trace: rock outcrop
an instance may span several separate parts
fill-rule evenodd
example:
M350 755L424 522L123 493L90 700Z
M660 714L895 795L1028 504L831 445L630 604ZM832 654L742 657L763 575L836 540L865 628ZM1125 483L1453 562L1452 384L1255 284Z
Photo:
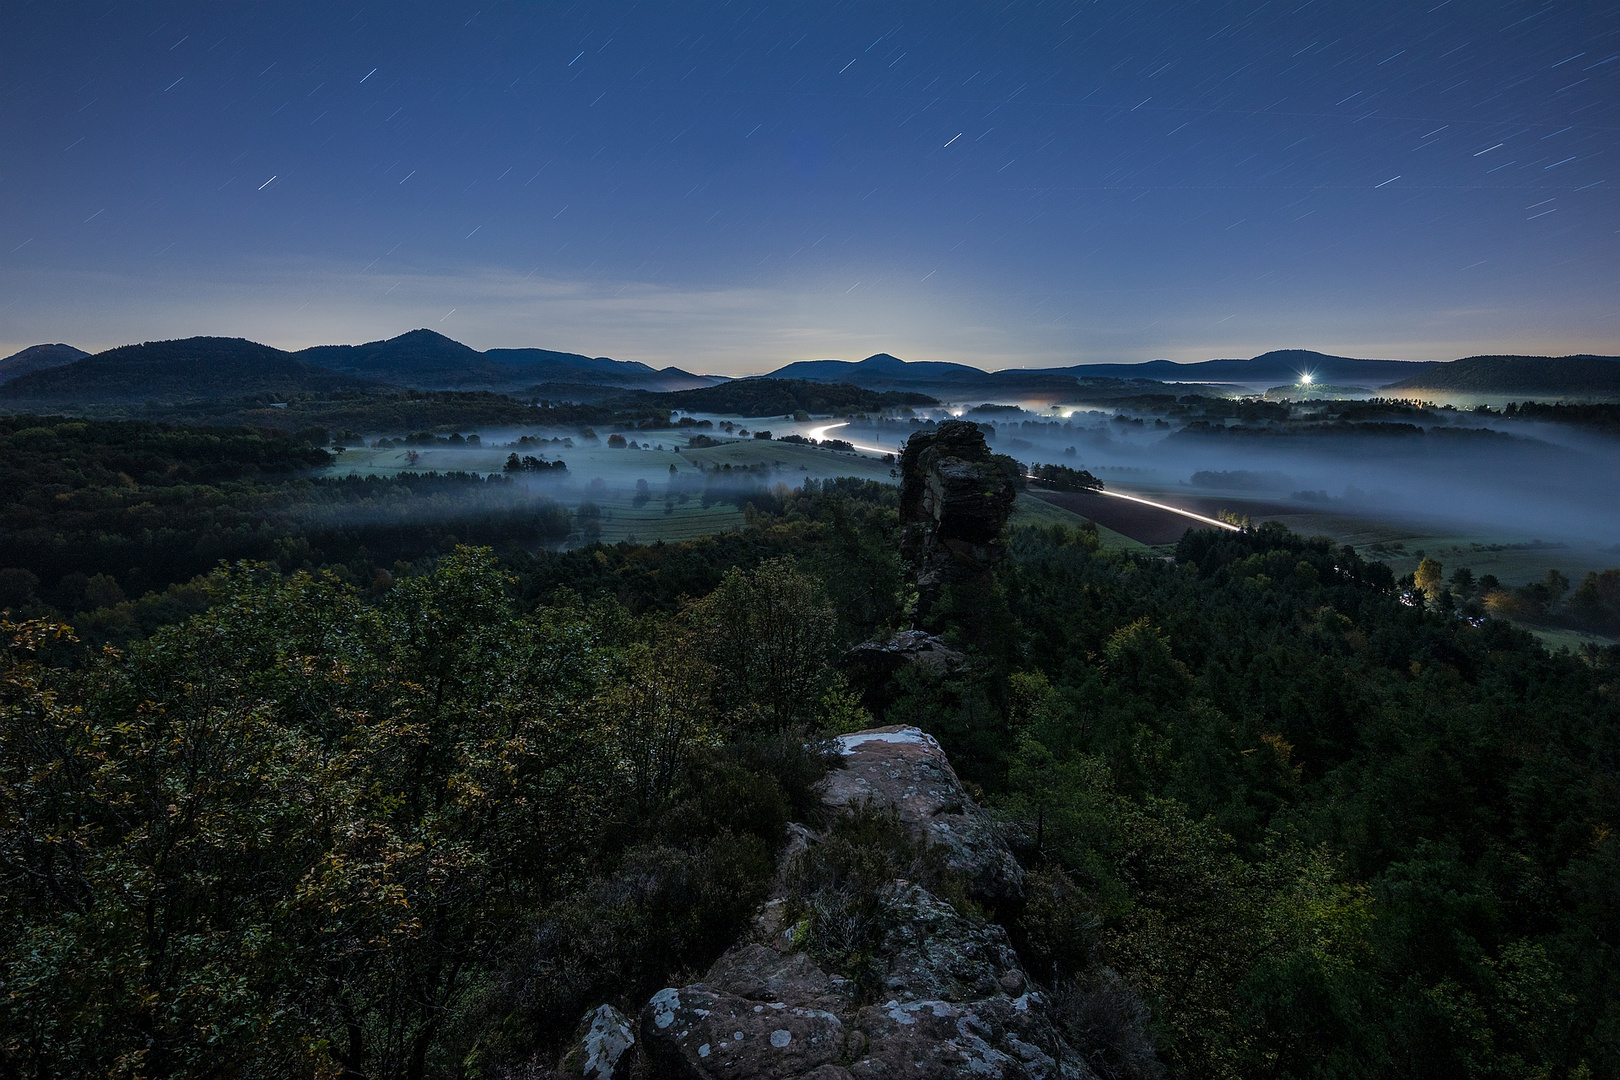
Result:
M866 641L849 650L838 659L837 667L861 698L863 706L879 716L891 704L894 677L908 665L921 665L940 674L950 674L965 666L967 659L964 653L950 647L941 637L919 630L902 631L887 640Z
M630 1052L636 1041L631 1022L612 1006L604 1004L586 1015L568 1053L563 1058L557 1071L559 1076L568 1080L628 1080L631 1073L632 1056Z
M747 935L719 958L699 983L659 990L640 1013L640 1044L658 1074L706 1080L868 1080L935 1077L1090 1078L1093 1074L1057 1033L1046 997L1031 985L1003 928L961 910L916 882L894 879L882 888L879 899L881 934L863 991L853 979L826 970L798 946L798 935L785 916L793 904L784 884ZM871 805L893 812L916 842L937 847L974 892L989 898L1014 895L1023 875L992 824L968 798L936 741L916 728L892 726L840 736L845 768L832 771L819 787L824 800L834 810ZM804 851L819 841L801 826L789 844Z
M946 850L948 867L964 876L975 897L987 900L1014 899L1022 894L1023 872L994 823L966 795L960 781L936 740L916 727L886 726L838 737L844 768L832 770L818 787L826 804L837 809L852 809L865 803L894 809L902 823L918 838Z
M919 595L917 627L934 631L932 614L942 589L952 584L986 582L1001 552L998 538L1010 515L1019 485L1019 470L1013 459L993 454L976 424L952 419L910 437L900 457L901 485L900 510L902 528L901 551L917 565Z

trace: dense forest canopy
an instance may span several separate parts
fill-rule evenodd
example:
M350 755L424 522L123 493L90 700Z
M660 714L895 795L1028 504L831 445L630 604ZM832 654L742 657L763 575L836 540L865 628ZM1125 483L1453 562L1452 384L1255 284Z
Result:
M46 1053L92 1064L136 1052L147 1076L221 1068L311 1072L325 1059L384 1075L435 1075L455 1057L507 1054L512 1022L536 1040L561 1033L592 995L647 987L718 946L763 879L794 781L746 747L781 723L765 684L733 677L746 661L717 650L708 676L672 662L680 643L716 621L686 598L720 588L713 611L751 611L773 590L814 606L817 579L793 567L727 579L720 567L788 553L864 571L837 594L809 680L835 648L895 622L896 564L883 542L893 520L877 491L837 488L765 517L735 541L547 556L523 583L471 551L371 598L336 581L244 570L219 585L226 602L76 676L40 664L60 630L19 626L5 674L8 985L16 986L5 1051L18 1068ZM1555 658L1503 623L1476 628L1400 605L1385 574L1346 551L1266 529L1248 534L1189 533L1175 566L1102 554L1084 534L1027 531L1014 535L998 626L961 630L980 658L968 677L913 685L887 717L925 724L1016 826L1052 900L1010 914L1032 967L1056 982L1116 969L1153 1004L1162 1059L1174 1074L1496 1075L1609 1067L1616 948L1604 915L1616 884L1614 659ZM557 985L500 991L525 924L566 957ZM746 815L702 801L699 781L733 785ZM630 900L595 868L613 867L654 884ZM191 759L219 762L208 782L184 778ZM827 724L836 704L789 719ZM372 804L379 781L404 801ZM395 894L416 914L401 924Z
M140 417L194 424L239 425L290 431L324 427L344 438L398 434L426 430L444 434L494 427L574 426L612 423L621 415L612 408L584 402L521 398L488 391L390 390L383 392L354 392L294 394L273 403L263 398L194 402L155 411L139 410ZM627 418L631 422L646 415L639 413Z
M1029 876L1022 897L962 911L1006 926L1028 970L1059 1003L1062 1029L1105 1076L1602 1077L1620 1072L1620 839L1620 648L1555 653L1477 608L1441 605L1438 564L1406 583L1347 548L1268 525L1239 532L1188 531L1171 560L1101 550L1093 530L1014 528L988 591L945 592L935 606L963 668L908 667L873 716L838 674L842 651L908 626L916 592L900 560L896 489L853 479L749 492L743 530L681 543L546 548L568 515L540 500L506 501L504 479L308 480L322 439L236 429L33 418L3 422L6 619L0 693L0 1075L504 1077L554 1057L586 1009L606 1000L627 1008L719 955L765 894L789 820L830 829L849 873L893 855L880 823L826 821L810 787L829 765L823 738L876 723L915 723L934 735L1005 828ZM860 956L828 951L812 933L803 947L857 979ZM414 520L398 511L449 496L487 495ZM1615 583L1596 577L1591 603L1609 603Z
M418 560L430 560L466 541L489 545L505 552L523 552L567 536L571 524L563 508L502 478L428 474L370 477L311 478L314 470L331 462L325 428L293 434L244 428L185 427L148 422L0 416L0 606L41 617L79 613L79 627L95 640L126 638L182 617L208 601L204 577L224 563L246 560L272 563L285 571L326 569L359 584L381 583Z

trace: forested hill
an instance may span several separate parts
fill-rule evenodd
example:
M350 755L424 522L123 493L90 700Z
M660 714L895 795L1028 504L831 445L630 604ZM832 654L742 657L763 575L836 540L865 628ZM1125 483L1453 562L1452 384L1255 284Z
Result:
M307 348L295 354L298 358L320 367L368 379L401 385L428 386L447 388L482 387L511 383L513 376L510 368L461 343L430 330L418 329L391 339L358 345L329 345Z
M31 346L0 360L0 383L32 372L65 365L91 355L71 345L56 343Z
M658 371L642 363L535 348L477 350L431 330L419 329L388 339L357 345L319 345L292 353L242 339L198 337L114 348L91 357L68 345L37 345L0 361L0 384L7 386L0 398L34 405L188 400L333 391L380 386L426 390L487 390L514 392L543 383L576 383L589 386L675 391L724 383L723 377L698 375L671 366Z
M698 376L673 367L659 371L641 363L538 348L501 348L481 352L432 330L417 329L390 339L358 345L315 346L296 353L298 357L327 368L396 385L428 389L513 389L545 382L573 382L609 386L636 386L654 390L677 390L724 381L716 377Z
M188 615L207 593L200 577L237 560L275 564L280 570L323 570L363 582L398 568L398 560L432 559L463 541L492 545L506 554L558 541L569 532L569 516L554 502L504 478L426 473L384 477L323 477L329 433L320 426L289 433L244 427L171 425L140 420L90 420L22 415L0 417L0 608L38 618L54 610L96 641L126 640Z
M1620 357L1581 354L1568 356L1481 355L1436 365L1417 375L1388 385L1385 390L1443 391L1457 393L1500 394L1536 394L1550 396L1610 396L1620 394Z
M279 349L238 338L197 337L119 347L61 366L32 372L0 385L0 404L15 407L56 404L72 406L118 402L173 402L212 398L239 398L262 395L280 398L299 393L326 393L374 388L377 383L317 367Z

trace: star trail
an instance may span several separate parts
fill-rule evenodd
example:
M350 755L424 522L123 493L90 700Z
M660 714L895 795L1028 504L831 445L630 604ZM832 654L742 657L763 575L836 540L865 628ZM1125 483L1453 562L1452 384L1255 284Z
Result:
M876 353L1004 366L1243 356L1289 346L1353 355L1445 360L1472 352L1620 352L1620 7L1569 3L1065 3L999 4L105 4L9 3L0 16L0 348L62 339L86 348L198 333L239 334L286 347L383 337L426 324L478 347L533 345L730 373L765 370L796 358Z

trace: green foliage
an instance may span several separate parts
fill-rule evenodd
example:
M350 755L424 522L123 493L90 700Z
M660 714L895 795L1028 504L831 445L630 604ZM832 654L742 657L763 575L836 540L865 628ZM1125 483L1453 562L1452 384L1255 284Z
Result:
M1102 490L1104 486L1103 482L1086 470L1055 464L1035 464L1030 467L1030 474L1043 487L1060 491L1077 491Z
M1620 430L1620 403L1588 403L1570 402L1538 403L1531 400L1520 403L1510 402L1503 411L1505 416L1564 423L1610 431Z
M1561 602L1570 589L1570 581L1559 571L1552 568L1541 582L1531 582L1514 589L1493 588L1484 596L1484 607L1493 614L1518 621L1544 625L1573 624L1580 628L1604 631L1612 623L1613 597L1620 572L1607 570L1603 575L1589 574L1567 611L1562 609Z
M872 722L826 664L839 649L905 625L894 489L850 479L749 493L743 531L680 544L538 548L554 521L463 514L470 491L497 507L504 483L453 478L311 484L298 474L319 461L305 440L258 431L0 418L6 458L0 603L31 616L78 609L83 637L135 641L123 652L89 650L48 618L5 623L0 682L0 1075L419 1077L498 1074L558 1044L585 1008L607 999L631 1010L666 981L701 970L754 914L792 820L827 826L829 838L788 867L799 944L868 993L886 882L902 876L975 913L948 867L870 807L825 823L813 787L833 757L820 733ZM1093 530L1015 529L993 585L940 598L962 669L903 668L882 723L917 723L940 739L969 788L1002 815L1028 873L1024 901L996 912L1098 1075L1128 1077L1588 1077L1620 1074L1620 945L1612 919L1620 889L1620 653L1550 654L1510 624L1408 606L1385 565L1268 523L1243 532L1189 532L1170 561L1102 552ZM1559 575L1509 593L1484 576L1477 590L1599 627L1620 609L1609 573L1571 585ZM361 510L448 507L436 525L369 524ZM1469 580L1433 571L1435 598L1471 597ZM223 571L218 558L265 552L267 564ZM498 551L456 548L487 534Z
M833 648L836 616L818 581L798 571L796 561L789 557L762 561L752 572L733 567L710 595L690 608L688 615L705 642L707 655L720 674L722 699L741 726L780 728L810 720L816 703L831 689L827 665Z
M1566 603L1571 620L1579 627L1612 636L1620 634L1620 570L1610 569L1599 573L1590 571L1579 587L1570 594Z
M35 617L94 612L74 621L90 640L127 641L201 609L207 584L195 581L225 561L274 561L283 571L333 569L352 582L387 588L397 563L431 559L466 541L487 543L507 553L561 540L570 531L567 515L554 501L532 497L518 485L466 475L307 479L310 471L331 461L326 452L285 434L240 428L177 427L149 422L0 416L0 447L8 463L0 482L0 589L0 604Z
M4 624L8 645L0 672L0 980L0 1069L10 1075L79 1074L418 1077L444 1074L467 1055L494 1053L504 1018L524 1000L529 1030L562 1031L607 977L627 991L717 950L761 894L791 801L772 773L707 749L720 740L703 665L690 662L693 647L667 619L637 620L616 604L567 605L518 614L491 553L464 549L371 602L336 579L247 568L218 581L219 601L202 614L75 674L39 662L63 627ZM530 997L497 994L515 942L534 929L591 974Z
M1414 574L1414 585L1430 596L1440 587L1443 580L1443 567L1441 563L1429 557L1424 557L1420 562Z
M1269 524L1245 533L1190 532L1171 563L1102 552L1033 530L1013 531L1000 577L1013 622L1011 650L979 650L977 665L948 679L910 672L884 721L917 723L940 738L963 776L981 787L1009 822L1030 875L1027 899L1010 924L1029 969L1058 991L1076 1045L1137 1046L1149 1031L1171 1076L1568 1076L1613 1074L1620 949L1602 912L1620 887L1612 823L1620 812L1620 708L1611 656L1550 656L1528 635L1494 619L1480 624L1405 606L1386 567ZM1107 1017L1131 1016L1131 993L1152 1007L1151 1024L1099 1034Z

